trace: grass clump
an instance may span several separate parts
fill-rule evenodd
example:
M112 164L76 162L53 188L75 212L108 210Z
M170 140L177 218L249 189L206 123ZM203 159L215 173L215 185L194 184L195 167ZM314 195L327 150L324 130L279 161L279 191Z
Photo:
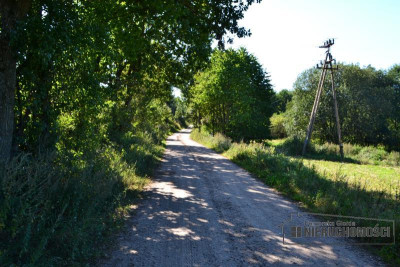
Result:
M194 140L206 145L208 147L220 153L227 150L231 147L232 143L231 139L227 137L222 134L218 133L213 136L204 130L201 132L197 129L196 129L192 131L191 135L193 139Z

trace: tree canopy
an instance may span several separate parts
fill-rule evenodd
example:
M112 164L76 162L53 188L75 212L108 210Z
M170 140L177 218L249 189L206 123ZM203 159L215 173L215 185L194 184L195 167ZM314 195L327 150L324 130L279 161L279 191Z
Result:
M205 65L211 50L211 40L216 39L222 48L226 40L226 32L241 37L250 35L250 31L238 25L238 21L251 4L258 1L251 0L241 1L185 1L109 1L81 1L23 0L16 4L11 1L1 1L1 37L2 51L10 51L1 55L0 93L6 96L0 104L1 110L8 111L1 114L0 127L9 130L1 132L0 145L2 159L8 159L13 135L13 151L37 151L54 147L62 141L64 145L76 147L99 144L99 140L94 141L92 136L99 132L102 122L98 115L108 109L115 118L106 128L110 130L129 126L132 120L142 123L151 102L157 99L166 104L171 98L171 85L180 86L186 95L194 73ZM67 120L76 126L69 126L68 137L63 124ZM79 144L76 140L90 140ZM72 144L66 144L66 140L74 140Z
M192 100L193 111L198 123L200 122L210 129L213 133L220 132L236 140L241 140L262 139L267 137L269 133L269 118L272 114L273 110L273 106L271 101L274 94L267 74L255 57L247 52L244 48L237 50L229 49L225 51L215 50L211 57L210 64L206 69L195 76L195 83L192 89Z
M362 68L357 65L348 65L340 64L339 69L335 74L335 80L342 132L344 142L355 143L367 145L374 144L384 144L391 148L399 149L398 128L399 114L398 116L399 98L398 80L398 66L394 67L387 72L375 69L370 66ZM289 134L303 135L306 130L318 83L320 70L310 69L302 73L295 82L293 100L289 103L286 115L286 129ZM322 141L337 142L332 92L330 88L330 83L325 83L315 123L313 136Z
M274 101L275 111L277 113L282 113L286 111L286 105L291 101L293 96L293 92L286 89L284 89L276 93Z
M171 86L179 87L187 95L195 73L206 66L212 51L211 42L216 39L220 48L231 39L226 36L248 36L251 32L237 24L248 7L259 0L218 0L214 1L194 0L154 0L150 1L114 0L91 1L87 0L0 0L0 239L0 263L7 266L56 266L83 265L100 253L99 246L122 218L124 207L143 187L162 154L162 142L172 130L176 130L186 117L186 104L172 98Z

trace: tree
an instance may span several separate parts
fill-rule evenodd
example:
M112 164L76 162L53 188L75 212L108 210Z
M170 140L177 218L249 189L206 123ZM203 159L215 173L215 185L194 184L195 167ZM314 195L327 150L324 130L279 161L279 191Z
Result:
M12 140L12 135L14 127L14 104L16 85L16 55L15 50L11 47L11 43L16 25L22 17L24 17L30 7L31 1L29 0L16 1L10 0L0 0L0 15L1 19L0 46L0 125L0 164L1 164L7 161L10 155Z
M389 128L392 134L390 140L391 146L396 148L400 151L400 65L395 65L390 68L387 74L390 80L393 96L392 100L393 110L389 119Z
M225 51L215 50L211 57L211 61L208 68L196 75L195 80L195 84L192 89L192 103L193 111L213 133L220 132L227 135L235 140L243 140L261 139L266 138L269 134L269 119L273 111L272 98L274 94L267 74L255 57L247 52L243 47L238 50L229 49Z
M0 0L0 164L6 162L5 168L0 168L0 261L6 265L70 265L83 264L99 252L93 248L102 241L110 226L115 224L117 209L142 187L145 176L149 175L162 151L160 144L177 125L176 120L185 119L186 107L183 102L176 102L175 118L172 109L171 86L177 86L185 91L193 81L193 75L207 64L211 51L212 40L218 40L223 47L226 32L241 37L251 34L248 30L238 26L238 20L243 17L243 13L254 0L218 0L214 1L192 0L154 0L150 1L116 0L91 1L87 0Z
M294 93L286 89L284 89L280 91L275 95L274 105L275 103L275 112L279 114L285 112L286 110L286 105L291 101Z
M171 106L172 112L176 121L182 126L187 126L188 114L188 108L186 99L185 99L182 97L174 97L173 101L171 101Z
M250 31L238 25L238 21L251 4L258 1L250 0L237 2L224 0L207 2L201 1L131 1L87 1L23 0L19 1L1 0L0 75L0 161L8 161L12 142L15 151L22 150L36 152L54 148L56 144L65 133L59 129L59 117L70 116L76 127L67 139L81 142L77 147L100 141L92 139L100 126L99 114L110 106L114 117L107 127L119 131L132 129L132 119L146 118L145 114L155 100L170 101L170 85L179 86L185 91L192 82L193 74L205 65L211 52L211 40L216 39L222 47L227 32L242 37L250 35ZM115 104L109 106L109 100Z
M392 113L394 109L392 98L394 93L389 77L382 71L376 70L370 66L361 69L358 65L347 65L339 64L339 70L335 74L335 85L337 89L337 96L343 141L351 143L356 143L365 145L374 144L387 144L391 134L388 123L388 119L392 117ZM309 69L302 73L295 82L293 100L289 103L287 112L285 113L286 123L285 122L287 132L292 135L304 135L306 130L316 91L319 79L320 71L316 69ZM314 127L313 136L322 141L337 142L335 118L334 114L332 92L329 83L325 83Z

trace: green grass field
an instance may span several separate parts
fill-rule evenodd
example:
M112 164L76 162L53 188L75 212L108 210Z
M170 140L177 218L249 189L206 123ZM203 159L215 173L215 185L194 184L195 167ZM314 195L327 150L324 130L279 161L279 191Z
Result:
M349 184L360 184L367 191L383 191L395 197L395 196L399 194L400 182L400 168L398 167L383 166L348 163L343 163L330 161L305 159L303 161L305 165L311 168L314 166L315 170L321 175L328 178L333 176L338 172L345 176Z
M306 158L302 160L305 166L316 169L317 173L329 179L340 173L350 185L362 186L367 191L382 191L396 198L400 193L400 167L395 165L398 162L377 161L373 158L377 158L376 154L396 155L396 152L388 153L379 148L374 148L368 147L368 150L374 152L360 160L361 156L353 151L356 150L354 145L345 144L346 157L348 161L353 161L359 163L345 162L341 163L337 150L339 146L331 144L328 145L325 144L321 146L316 146L313 148L319 152L308 154ZM275 139L271 140L266 140L265 144L274 149L283 145L287 139ZM285 155L289 158L294 159L300 158L297 156ZM357 151L362 151L363 147L358 147ZM327 145L329 147L328 152L326 149ZM321 152L325 147L325 151Z

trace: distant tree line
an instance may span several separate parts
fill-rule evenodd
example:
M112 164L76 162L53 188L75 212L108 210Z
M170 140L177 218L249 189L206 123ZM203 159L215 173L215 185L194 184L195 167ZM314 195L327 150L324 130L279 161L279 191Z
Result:
M197 127L204 126L212 133L220 132L235 140L260 140L268 138L282 138L288 136L296 136L304 138L315 97L321 71L314 68L307 70L300 74L294 85L294 91L283 90L277 93L273 92L268 75L254 56L248 53L244 48L236 50L231 49L223 51L217 49L213 52L209 65L195 76L194 84L191 88L189 98L193 122ZM334 81L336 87L343 141L348 143L364 145L383 145L390 150L400 150L400 66L396 65L386 71L376 69L370 66L363 68L353 64L348 65L340 64L339 69L335 72ZM325 82L313 132L313 140L319 142L337 142L337 134L332 93L330 83Z
M343 140L345 142L364 145L383 145L390 149L400 150L400 66L396 65L386 71L376 69L370 66L363 68L357 65L351 65L339 64L339 70L335 72L335 80ZM285 113L281 113L279 120L274 116L275 122L272 126L273 130L285 128L284 135L291 135L304 136L306 131L321 71L313 68L301 73L294 84L293 98L287 105ZM329 83L325 83L313 133L314 140L325 142L337 142L337 138L332 93Z

